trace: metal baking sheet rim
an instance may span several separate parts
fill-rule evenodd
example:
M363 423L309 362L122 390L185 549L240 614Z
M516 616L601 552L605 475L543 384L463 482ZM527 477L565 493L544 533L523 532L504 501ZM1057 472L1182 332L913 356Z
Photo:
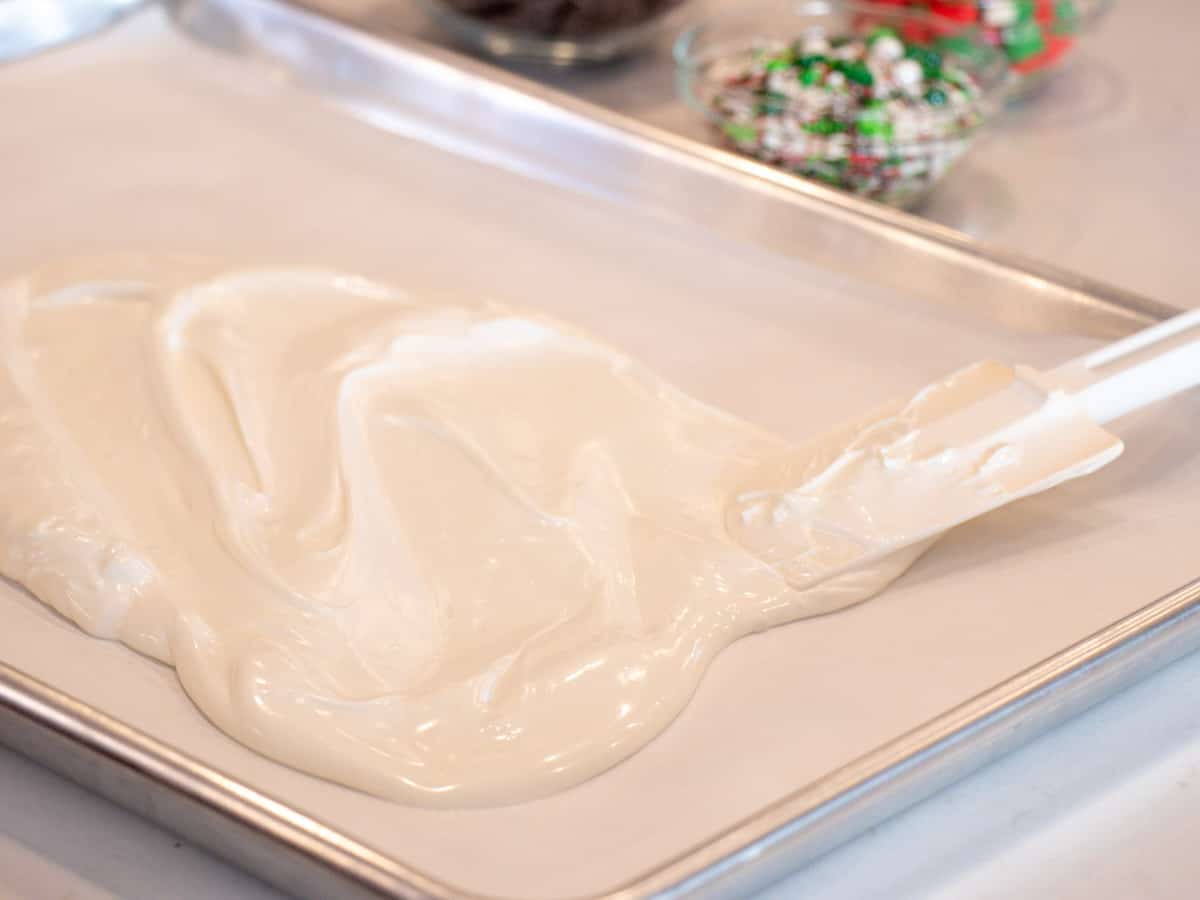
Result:
M763 886L1132 683L1200 647L1200 584L1197 580L1005 682L790 795L703 844L598 898L718 896ZM0 662L0 742L300 897L446 898L470 896L375 851L192 758ZM928 251L968 255L975 263L1045 282L1142 319L1164 317L1170 307L977 244L946 229L796 180L718 150L682 140L449 53L409 42L408 51L424 54L468 77L557 106L582 121L611 130L656 152L707 167L724 178L774 186L793 203L820 204L824 213L849 216L864 226L908 235ZM356 33L355 40L376 40Z
M712 897L737 895L766 885L857 834L881 822L1106 698L1200 647L1200 579L1168 595L785 798L690 851L593 900L651 897ZM0 742L300 897L483 899L481 895L467 894L383 855L188 756L0 662Z

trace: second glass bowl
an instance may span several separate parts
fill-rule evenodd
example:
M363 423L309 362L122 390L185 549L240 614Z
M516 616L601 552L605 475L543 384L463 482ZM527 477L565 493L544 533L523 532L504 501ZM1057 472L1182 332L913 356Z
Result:
M779 0L741 4L737 11L692 27L679 38L675 49L680 89L687 101L704 115L728 147L787 171L901 209L916 207L969 147L980 128L1002 107L1009 82L1006 59L980 32L929 14L888 4L839 0Z
M1009 60L1014 75L1009 93L1010 99L1020 98L1034 91L1073 57L1076 46L1081 37L1100 20L1112 5L1112 0L899 0L905 5L926 10L953 22L978 27L985 40L1002 51Z

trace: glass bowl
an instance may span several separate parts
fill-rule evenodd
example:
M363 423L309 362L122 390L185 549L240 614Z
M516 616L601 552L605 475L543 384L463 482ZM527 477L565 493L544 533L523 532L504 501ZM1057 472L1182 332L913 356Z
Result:
M565 66L606 63L631 54L646 47L667 30L694 0L421 0L422 5L443 31L460 45L504 61Z
M1005 55L986 41L980 31L899 5L843 0L778 0L741 4L737 11L690 28L677 40L675 52L680 90L685 99L708 119L726 146L776 167L891 206L913 209L968 149L981 128L1002 106L1010 81ZM866 62L855 61L848 54L869 39L871 50ZM856 83L848 100L839 95L850 79ZM889 46L876 47L875 41L886 35Z
M1112 5L1112 0L900 0L906 5L927 10L931 13L959 23L978 27L987 42L1005 52L1014 74L1009 94L1011 100L1031 94L1067 61L1080 38L1102 18Z

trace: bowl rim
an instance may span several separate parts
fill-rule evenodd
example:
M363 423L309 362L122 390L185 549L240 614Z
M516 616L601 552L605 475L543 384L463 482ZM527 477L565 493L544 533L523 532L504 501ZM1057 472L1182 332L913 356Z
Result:
M418 5L453 38L485 51L498 58L565 65L607 62L632 50L655 37L683 10L696 4L697 0L678 0L640 23L603 30L590 36L553 36L495 23L457 9L445 0L418 0Z

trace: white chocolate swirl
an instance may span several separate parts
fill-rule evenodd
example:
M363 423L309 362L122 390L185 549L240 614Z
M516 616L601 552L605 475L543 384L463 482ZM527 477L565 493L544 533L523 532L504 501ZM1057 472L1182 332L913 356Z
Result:
M113 638L175 667L185 689L212 722L241 742L286 764L358 789L416 804L454 806L517 802L571 786L621 761L660 733L686 704L715 653L743 634L862 601L900 574L925 546L802 591L731 538L724 524L731 499L767 463L799 452L781 440L689 398L612 349L541 316L503 309L422 303L361 279L316 270L243 271L188 284L135 277L67 283L78 267L14 282L0 298L0 570L93 634ZM875 418L815 443L809 452L830 460Z

